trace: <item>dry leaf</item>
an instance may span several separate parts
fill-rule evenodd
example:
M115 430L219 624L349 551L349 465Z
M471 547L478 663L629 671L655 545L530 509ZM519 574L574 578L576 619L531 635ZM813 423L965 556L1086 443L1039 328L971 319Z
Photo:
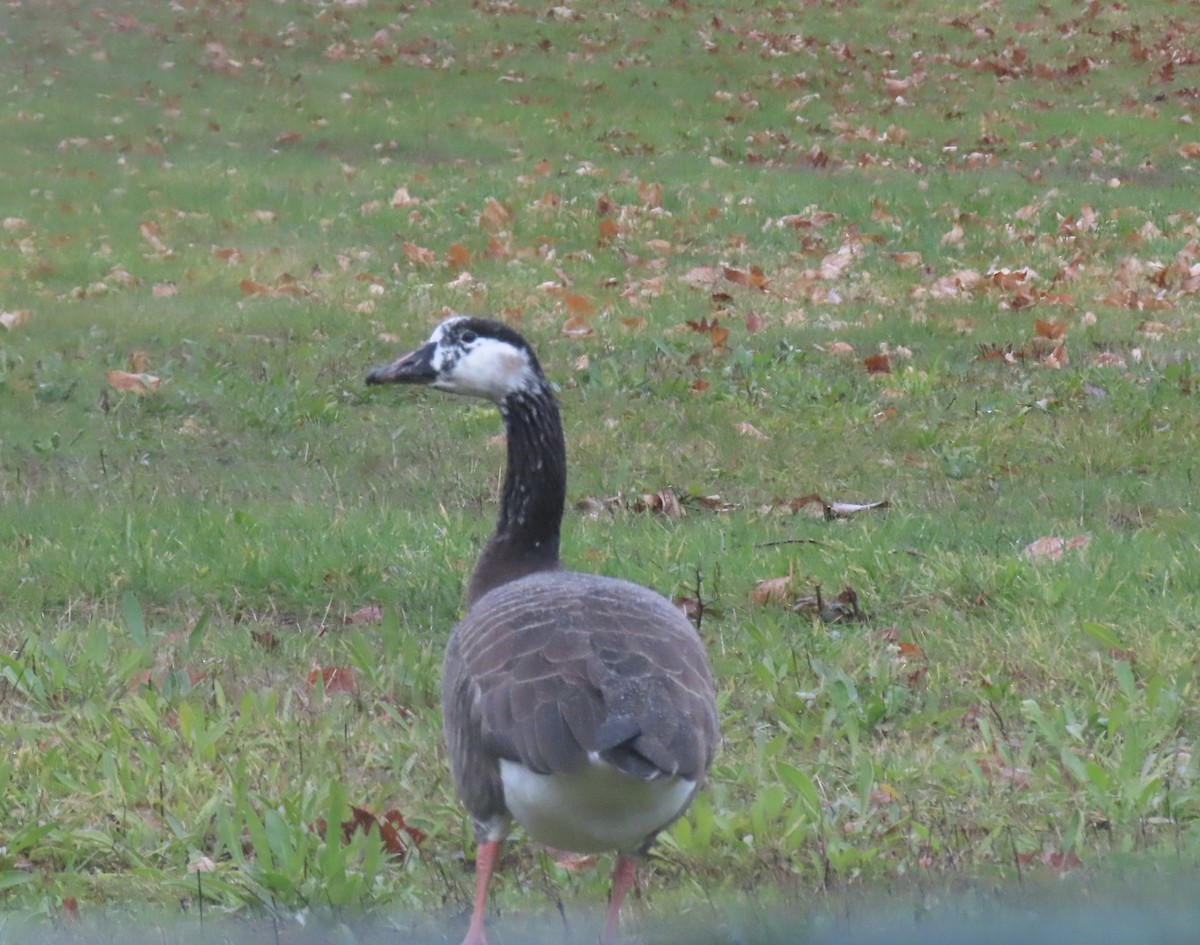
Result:
M763 441L769 440L769 437L756 427L748 422L743 421L737 424L737 432L742 436Z
M1085 548L1090 541L1090 535L1080 534L1068 539L1052 536L1046 536L1029 543L1021 552L1022 556L1029 560L1036 562L1043 561L1056 561L1061 559L1066 551Z
M390 206L395 209L401 209L411 207L422 203L419 199L410 195L406 186L401 186L396 189L390 201Z
M318 680L322 681L325 694L329 695L339 693L353 695L357 693L357 683L353 669L349 667L314 667L308 675L307 684L310 692L316 688Z
M433 251L410 242L405 241L402 246L402 250L406 258L411 262L417 265L424 266L433 265L436 261L436 256Z
M494 231L503 229L511 219L511 212L495 198L489 197L485 202L484 208L479 217L479 225L484 229Z
M346 617L346 623L354 625L364 625L377 624L382 622L382 611L380 605L364 605L356 610Z
M793 574L789 571L789 575L761 580L750 590L749 597L750 602L762 605L785 602L790 596L792 588Z
M457 269L465 269L470 261L470 253L461 243L455 242L449 248L447 252L447 265L452 268Z
M1195 159L1200 158L1200 143L1189 143L1182 146L1177 150L1179 154L1186 159Z
M562 329L563 334L575 338L589 337L595 334L585 315L580 314L576 314L567 318L563 324Z
M605 217L600 220L598 227L598 237L597 242L603 246L613 241L620 234L620 226L610 217Z
M106 380L109 386L119 391L133 393L139 395L146 395L157 389L161 383L161 379L153 375L144 373L133 373L117 370L113 370L106 373Z
M31 314L31 310L27 309L16 309L18 310L0 312L0 325L9 330L19 327L25 324Z
M710 266L696 266L680 277L682 281L695 288L708 289L718 284L722 278L722 273L720 269Z
M866 358L863 362L869 374L884 374L891 373L889 354L883 353L876 353Z

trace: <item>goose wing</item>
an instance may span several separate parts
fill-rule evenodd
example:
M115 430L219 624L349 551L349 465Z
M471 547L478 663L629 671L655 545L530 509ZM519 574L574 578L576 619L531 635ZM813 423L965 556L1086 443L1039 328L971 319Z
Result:
M662 596L629 582L566 571L535 575L500 586L480 599L456 628L447 649L443 695L447 740L460 793L478 819L504 809L497 770L501 757L543 774L575 771L595 754L630 776L646 780L675 775L700 782L711 763L718 735L713 686L701 642L687 619Z

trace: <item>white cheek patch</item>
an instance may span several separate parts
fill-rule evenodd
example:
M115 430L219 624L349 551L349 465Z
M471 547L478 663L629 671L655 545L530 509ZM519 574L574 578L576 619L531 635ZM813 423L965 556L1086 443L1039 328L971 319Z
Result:
M527 355L505 342L492 339L480 339L461 355L456 364L449 368L446 389L461 393L484 397L498 401L532 383L533 377Z

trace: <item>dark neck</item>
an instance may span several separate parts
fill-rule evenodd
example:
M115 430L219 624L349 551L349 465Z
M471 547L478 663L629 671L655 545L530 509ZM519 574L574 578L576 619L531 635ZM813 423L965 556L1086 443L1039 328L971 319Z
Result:
M468 590L468 607L490 589L531 573L560 568L559 541L566 491L566 458L562 427L557 405L548 384L543 381L537 390L509 396L500 406L507 437L507 467L497 526L478 559Z

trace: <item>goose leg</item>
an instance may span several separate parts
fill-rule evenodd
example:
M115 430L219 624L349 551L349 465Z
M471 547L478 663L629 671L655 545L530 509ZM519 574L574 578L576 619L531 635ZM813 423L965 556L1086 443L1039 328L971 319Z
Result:
M493 840L480 843L477 851L475 872L476 876L476 886L474 906L469 926L462 945L487 945L484 929L484 917L489 883L497 861L500 842Z
M619 920L620 909L627 893L635 882L637 865L635 859L623 856L618 858L612 874L612 886L604 929L601 938L602 945L615 945L615 935Z

